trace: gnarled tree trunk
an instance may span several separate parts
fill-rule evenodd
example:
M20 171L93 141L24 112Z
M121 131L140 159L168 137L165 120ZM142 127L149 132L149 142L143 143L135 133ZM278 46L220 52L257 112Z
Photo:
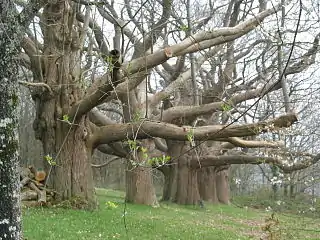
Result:
M86 143L85 136L86 127L84 121L86 120L82 120L77 127L71 128L69 134L62 134L59 139L65 141L61 143L60 153L57 159L57 167L54 168L53 175L53 188L61 195L58 195L59 200L68 199L73 197L77 197L87 202L89 208L94 208L96 204L91 164L91 157L92 153L91 146ZM63 130L59 133L65 133Z
M189 204L193 205L198 204L200 199L198 187L197 176L197 170L191 168L190 163L193 159L193 155L185 152L189 149L189 142L173 141L168 141L168 154L172 160L170 163L175 169L168 171L168 175L164 178L168 180L165 186L163 195L166 196L167 200L180 204ZM168 184L172 183L173 185L169 188ZM171 196L168 199L168 194Z
M199 203L200 199L200 197L198 187L197 176L197 172L195 169L189 168L188 163L188 159L180 159L179 163L179 167L177 181L176 202L176 203L181 204L190 204L195 205Z
M229 186L228 177L228 170L223 170L218 172L217 171L216 178L217 196L220 203L227 204L231 203L230 202Z
M173 165L170 165L172 164L161 167L159 170L163 173L164 177L164 181L163 192L161 200L163 201L167 201L176 202L175 195L176 190L177 186L177 175L176 170L177 172L177 167Z
M142 204L153 206L157 206L158 202L156 196L152 178L152 170L149 168L141 166L134 166L129 162L126 172L126 201L131 203Z
M41 25L44 36L44 42L43 57L32 63L35 82L40 81L45 82L46 86L31 93L36 105L36 118L34 122L34 128L36 136L42 142L44 153L49 158L55 161L57 165L53 167L53 172L49 177L51 182L57 193L57 200L68 200L73 197L77 197L86 202L89 208L95 207L95 201L92 175L91 162L92 146L85 140L89 133L89 127L86 116L80 116L73 119L69 119L68 114L73 105L83 97L83 91L79 85L81 85L80 60L80 49L78 45L79 37L77 33L75 18L75 7L71 1L60 1L56 2L49 2L44 8L41 21Z
M198 170L198 181L200 196L202 200L207 201L213 203L218 203L217 191L216 184L216 175L215 168L213 167L205 167L207 168L202 168Z

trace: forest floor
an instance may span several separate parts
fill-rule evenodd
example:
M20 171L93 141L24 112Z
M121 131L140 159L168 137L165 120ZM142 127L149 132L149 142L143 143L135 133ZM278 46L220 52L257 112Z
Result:
M233 205L216 205L206 204L204 209L197 206L182 206L163 203L156 208L141 205L123 204L124 194L117 191L101 189L96 189L100 205L98 210L92 212L55 207L45 208L23 208L23 227L25 240L97 240L101 239L146 240L231 240L258 239L288 239L293 240L320 239L320 219L308 217L301 215L278 213L273 214L269 211L237 207Z

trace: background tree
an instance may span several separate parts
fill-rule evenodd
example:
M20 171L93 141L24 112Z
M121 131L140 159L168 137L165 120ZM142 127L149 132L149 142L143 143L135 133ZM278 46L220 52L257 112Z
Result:
M50 178L58 199L68 199L77 196L85 200L89 207L93 207L95 203L91 164L93 151L97 149L105 153L127 159L126 184L126 201L147 204L157 204L150 167L158 169L164 174L165 180L163 199L183 204L195 204L202 198L217 202L229 203L228 171L230 164L250 164L271 163L278 166L282 171L288 172L309 166L320 159L317 155L293 165L289 164L277 155L262 155L250 148L277 148L282 145L280 141L265 141L255 137L261 134L273 133L290 126L297 121L297 116L289 109L273 109L272 114L254 113L260 107L258 103L277 90L282 90L281 97L287 103L287 82L314 63L318 47L318 33L311 31L314 27L299 24L304 7L291 1L275 5L262 1L253 1L251 5L246 1L190 2L170 1L120 2L108 1L99 2L62 0L46 3L34 19L22 42L21 65L33 74L33 80L20 82L30 89L36 108L36 117L33 125L37 139L41 140L46 158L55 163ZM295 41L299 33L304 36L304 30L309 32L310 41L302 43ZM120 113L117 118L111 119L105 115L110 111ZM278 19L292 23L278 25ZM113 43L109 42L108 34L113 36ZM282 16L295 16L294 21ZM208 181L213 186L204 187ZM25 6L20 0L18 5Z

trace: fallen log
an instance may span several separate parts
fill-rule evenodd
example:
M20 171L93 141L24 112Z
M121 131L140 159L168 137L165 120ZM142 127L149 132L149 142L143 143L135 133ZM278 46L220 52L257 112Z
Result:
M41 191L35 184L34 182L29 182L29 184L28 184L30 188L30 189L34 190L37 194L38 198L38 202L45 203L46 201L46 191L44 190Z
M25 189L27 190L22 191L20 195L21 202L22 201L29 201L36 200L38 199L38 195L37 192L34 191L29 189Z

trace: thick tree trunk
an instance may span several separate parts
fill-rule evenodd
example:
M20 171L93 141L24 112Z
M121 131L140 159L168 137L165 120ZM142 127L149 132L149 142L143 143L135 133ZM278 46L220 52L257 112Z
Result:
M228 170L224 170L219 172L216 175L216 176L217 196L220 203L227 204L231 203L230 202L229 186L228 175Z
M135 166L134 168L130 162L126 171L126 201L132 203L148 205L153 206L157 206L158 202L156 196L152 178L152 170L149 168L141 166Z
M53 167L53 173L49 176L50 181L57 192L56 200L69 200L75 197L82 203L79 207L84 207L93 208L96 203L94 193L91 164L92 147L86 140L90 130L86 116L79 116L75 119L69 119L68 114L73 105L83 97L84 93L80 83L82 83L80 67L80 53L78 43L79 39L77 25L75 18L75 9L73 1L54 1L45 5L42 16L41 25L44 36L44 41L43 58L41 58L38 65L33 64L34 82L40 81L46 83L48 88L35 89L32 95L36 105L36 118L33 125L37 139L41 140L43 146L44 154L48 156L47 159L55 160L57 165Z
M200 200L199 190L198 189L197 170L190 168L189 163L192 159L193 155L186 153L187 149L189 149L189 143L178 141L167 141L168 149L168 154L172 159L171 165L177 168L169 172L171 176L167 176L168 181L167 184L174 183L170 188L170 196L169 200L179 204L198 204ZM168 193L164 193L164 195L169 193L168 187L163 189ZM165 197L168 199L168 196Z
M91 156L92 152L90 146L86 145L84 133L85 126L84 125L84 120L77 126L71 127L67 126L62 127L56 134L56 144L53 149L45 144L45 152L49 153L52 152L53 157L55 157L57 162L57 166L55 166L51 176L52 178L53 187L58 193L55 200L68 200L74 198L78 198L84 205L79 207L85 207L90 209L95 208L96 204L91 163ZM69 132L65 134L64 128L68 128ZM58 123L62 125L67 123Z
M177 172L176 174L177 168L173 165L168 165L170 166L165 166L161 169L160 170L164 175L164 181L163 192L162 196L161 201L167 201L176 202L175 195L177 187Z
M197 171L190 168L188 166L185 161L179 161L179 166L177 182L176 202L177 204L196 205L200 202L200 197L198 187L197 175Z
M219 172L216 171L215 167L209 167L197 169L192 169L189 163L193 160L194 156L189 152L186 151L189 149L189 143L185 143L180 141L167 141L168 149L168 155L172 157L172 162L170 162L170 168L166 167L161 170L164 174L165 178L165 183L163 193L163 200L170 201L180 204L199 204L200 199L214 203L218 203L229 204L230 200L229 191L228 170L224 170Z
M55 122L55 128L50 128L42 134L43 144L43 149L46 154L46 160L51 159L55 162L52 167L52 171L49 176L49 183L54 188L57 193L55 197L56 201L69 200L76 197L82 204L78 206L91 209L96 207L96 201L95 197L91 163L91 156L92 152L91 147L86 141L87 130L88 128L85 123L85 118L81 118L83 119L75 125L72 126L66 122L60 121ZM46 107L44 111L48 110Z
M207 201L212 203L216 203L220 202L218 200L216 186L216 175L215 168L213 167L208 167L206 168L202 168L198 170L198 183L200 196L202 200Z
M131 157L136 166L133 166L129 160L127 164L126 175L126 201L133 203L149 205L153 206L157 206L158 202L156 196L155 189L153 184L152 169L148 167L139 165L146 165L147 159L143 155L140 148L134 146L132 150L136 152ZM122 99L123 105L124 118L126 122L130 122L135 120L134 117L135 116L139 118L142 117L140 110L138 106L137 98L134 92L130 92L129 94ZM146 149L146 153L149 157L150 151L151 153L154 147L155 146L151 146L150 141L147 140L143 140L135 143L138 145L142 145ZM127 102L130 102L131 106L128 106Z
M0 17L1 21L0 28L0 113L0 239L13 240L18 240L22 239L21 226L20 198L19 175L18 166L19 168L17 132L17 114L16 110L17 104L17 95L18 73L16 65L16 59L19 49L20 41L23 35L22 29L19 25L18 18L13 2L9 0L7 1L0 1Z

